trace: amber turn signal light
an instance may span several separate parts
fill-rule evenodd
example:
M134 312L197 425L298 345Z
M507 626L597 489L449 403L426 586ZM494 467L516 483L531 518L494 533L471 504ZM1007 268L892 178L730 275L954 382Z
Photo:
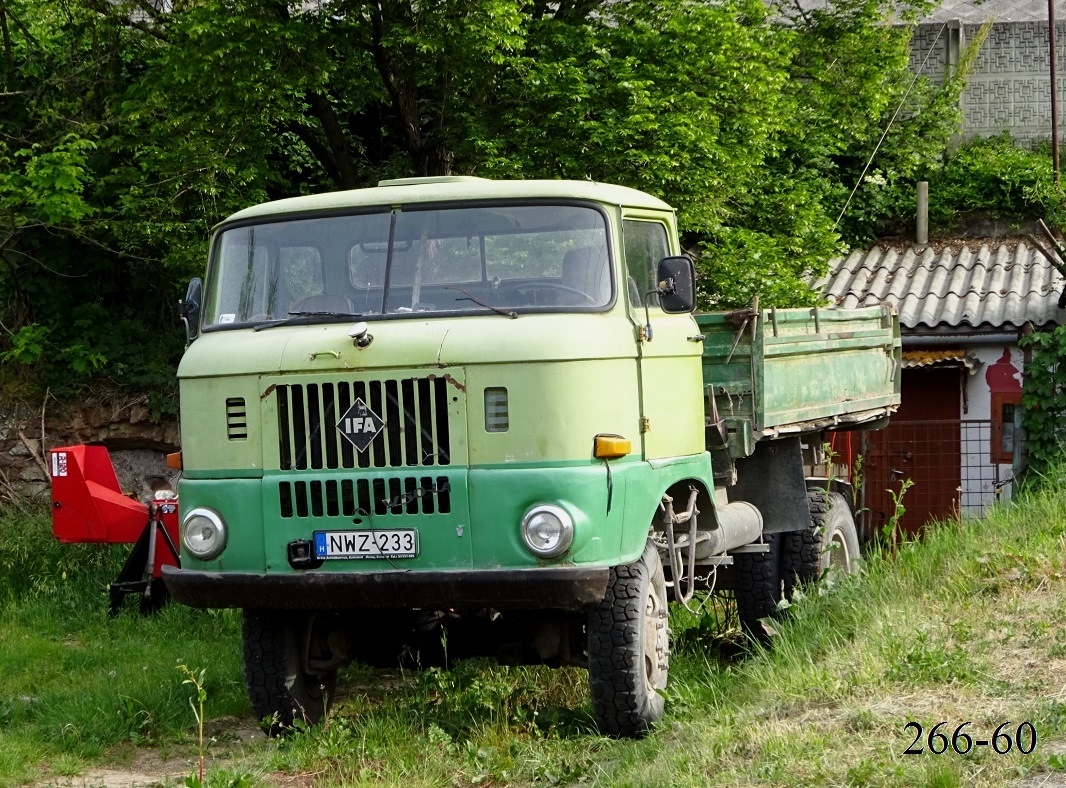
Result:
M623 437L618 435L601 434L595 437L594 457L601 459L614 459L628 455L632 450L631 442Z
M178 452L167 454L167 466L172 469L178 470L182 470L182 455L180 451Z

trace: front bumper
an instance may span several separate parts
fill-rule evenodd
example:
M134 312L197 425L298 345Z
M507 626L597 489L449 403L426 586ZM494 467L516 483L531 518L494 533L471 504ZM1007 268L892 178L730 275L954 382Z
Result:
M180 603L199 608L267 608L313 610L348 610L372 608L468 608L580 610L597 604L605 597L609 572L608 567L554 567L519 569L358 572L303 572L296 574L274 574L198 571L163 566L163 579L171 595Z

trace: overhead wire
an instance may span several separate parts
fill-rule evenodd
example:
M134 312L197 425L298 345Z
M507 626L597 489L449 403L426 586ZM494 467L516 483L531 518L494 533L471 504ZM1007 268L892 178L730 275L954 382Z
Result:
M861 185L877 154L909 96L917 80L921 75L939 40L947 26L945 22L938 32L918 70L914 74L901 100L868 160L838 217L834 223L834 228L838 225L848 208L854 196Z

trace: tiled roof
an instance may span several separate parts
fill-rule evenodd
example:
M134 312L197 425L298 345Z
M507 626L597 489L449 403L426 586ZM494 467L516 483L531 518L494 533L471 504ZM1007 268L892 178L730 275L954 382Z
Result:
M904 350L902 354L902 368L917 368L949 364L964 366L972 376L983 363L976 356L969 352L962 350Z
M1066 313L1060 313L1057 304L1065 279L1038 250L1020 242L1013 245L1001 244L994 249L985 243L975 250L962 244L936 251L932 248L912 246L904 250L876 247L832 261L829 276L816 284L837 305L848 308L886 303L898 308L902 327L907 328L966 327L986 329L1019 328L1029 322L1037 326L1066 322Z

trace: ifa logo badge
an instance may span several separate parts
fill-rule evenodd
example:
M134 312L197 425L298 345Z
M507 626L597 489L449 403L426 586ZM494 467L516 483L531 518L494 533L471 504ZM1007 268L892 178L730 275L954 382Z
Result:
M361 452L365 451L370 445L374 438L380 433L384 426L384 421L358 397L352 405L341 418L337 425L338 431Z

